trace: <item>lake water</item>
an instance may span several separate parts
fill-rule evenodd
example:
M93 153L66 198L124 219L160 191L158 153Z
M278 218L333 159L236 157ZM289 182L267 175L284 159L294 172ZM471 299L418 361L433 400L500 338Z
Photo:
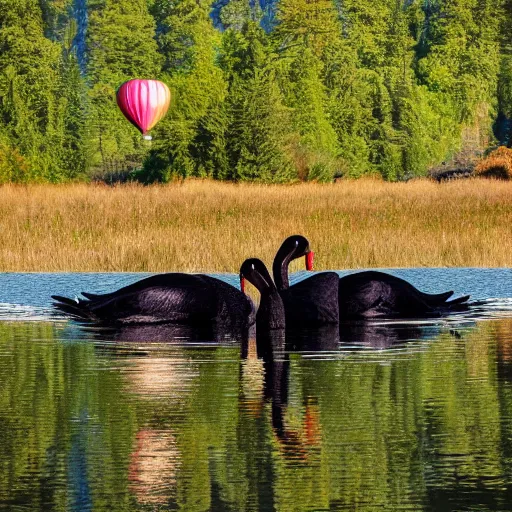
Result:
M52 312L50 294L73 296L81 291L107 292L140 279L143 274L0 274L0 511L58 510L91 511L183 510L188 511L512 511L512 269L413 269L390 271L430 293L452 289L485 302L471 313L423 322L381 322L344 327L340 339L308 332L288 341L286 351L277 339L273 353L261 359L254 341L226 340L220 343L203 340L144 341L145 336L116 340L98 336ZM220 276L236 285L236 275ZM300 272L291 282L306 276Z

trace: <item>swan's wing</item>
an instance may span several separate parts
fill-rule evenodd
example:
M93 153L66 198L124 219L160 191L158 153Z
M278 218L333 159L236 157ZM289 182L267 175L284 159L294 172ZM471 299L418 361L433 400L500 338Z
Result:
M129 293L116 294L104 300L89 302L88 307L94 317L108 323L135 324L147 324L167 322L182 322L203 324L212 322L216 315L216 306L212 292L208 284L200 287L177 286L171 287L156 286Z
M241 292L229 284L209 276L177 273L171 273L151 276L111 293L99 295L86 293L82 294L87 298L76 301L55 295L57 308L79 319L87 319L101 324L114 325L154 324L167 322L184 323L200 326L224 323L228 328L233 318L240 324L247 323L253 309L252 302Z

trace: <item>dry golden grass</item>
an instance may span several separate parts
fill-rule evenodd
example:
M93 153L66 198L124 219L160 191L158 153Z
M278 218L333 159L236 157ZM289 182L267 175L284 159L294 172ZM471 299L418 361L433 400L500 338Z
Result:
M492 152L485 158L480 161L475 168L475 174L483 177L487 177L505 179L509 180L512 179L512 150L504 146L501 146Z
M236 272L245 257L256 256L270 264L277 248L286 236L297 233L307 236L316 255L316 269L428 266L512 266L512 183L477 179L439 184L424 180L395 184L369 180L345 181L330 185L304 184L288 186L241 185L189 180L182 184L147 187L128 185L113 188L90 185L64 185L0 186L0 271L203 271ZM302 261L294 263L294 269L302 268Z

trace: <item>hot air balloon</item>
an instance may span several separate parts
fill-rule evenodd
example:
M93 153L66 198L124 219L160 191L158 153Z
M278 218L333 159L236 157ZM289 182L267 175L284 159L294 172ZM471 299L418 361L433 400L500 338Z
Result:
M170 91L166 84L158 80L132 79L122 84L117 91L117 103L120 109L128 120L141 132L145 139L152 140L148 133L165 115L168 109L170 102Z

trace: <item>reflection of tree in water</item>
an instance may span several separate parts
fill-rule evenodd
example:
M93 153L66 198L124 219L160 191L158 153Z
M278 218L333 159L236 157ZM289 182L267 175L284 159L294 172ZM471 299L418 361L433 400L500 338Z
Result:
M141 353L110 350L86 343L58 343L53 325L0 325L0 439L0 507L10 500L28 509L78 507L79 490L87 488L87 502L95 510L179 509L184 510L361 510L470 510L477 502L479 511L508 510L512 492L512 382L507 373L510 362L511 322L496 321L478 324L474 330L462 330L460 338L445 332L417 351L402 344L400 350L349 351L308 355L285 352L278 344L272 358L248 345L240 361L240 346L174 347ZM322 348L322 338L313 339L307 350Z
M45 510L67 509L84 510L101 510L95 505L102 503L102 508L114 510L128 507L129 496L126 492L126 477L133 423L133 417L123 398L121 380L117 372L90 372L97 364L94 347L86 343L62 343L59 339L63 329L49 323L0 323L0 374L2 381L0 388L0 507L8 503L8 509Z
M276 384L280 362L274 368L274 377L265 377L278 391L271 399L277 398L272 415L274 431L280 429L279 420L286 424L286 429L304 415L308 401L314 400L318 414L320 456L318 462L312 457L308 462L313 468L309 480L299 477L298 464L289 464L295 448L304 465L300 443L293 443L293 449L274 459L276 470L274 492L278 510L306 509L310 507L373 510L395 505L419 510L425 504L437 510L457 502L471 503L472 495L489 498L500 490L500 429L493 338L488 336L489 328L483 323L478 329L466 332L462 340L447 333L441 335L421 352L394 356L381 355L379 360L359 360L314 361L293 353L287 362L288 392L283 394L284 384ZM380 326L375 339L375 329L362 333L362 341L378 340L377 348L381 348L385 340ZM416 339L408 332L402 330L390 337L393 347L395 340ZM283 403L286 395L286 411L278 409Z
M493 353L494 342L484 325L460 339L445 333L419 352L394 355L383 351L378 359L351 358L317 361L284 352L279 344L270 355L260 348L256 354L252 343L246 347L240 375L230 363L225 349L189 351L186 364L178 357L172 372L177 376L187 367L196 370L186 387L168 385L169 402L156 399L161 391L158 374L165 380L163 367L155 362L156 377L144 376L148 384L128 379L146 405L139 407L145 430L157 428L176 432L176 447L181 460L167 486L167 503L189 510L303 510L320 508L374 510L384 507L418 507L420 502L442 509L478 491L481 498L497 492L497 479L500 474L500 433ZM413 338L416 332L402 328L396 332L380 326L366 330L359 326L351 332L352 339L379 349ZM309 335L307 351L325 347L332 351L331 341ZM155 479L152 490L164 504L161 483ZM150 364L140 364L145 374L151 373ZM156 387L154 397L149 391L152 381ZM148 489L140 504L152 494ZM196 366L194 352L202 363Z
M497 343L498 355L499 362L502 366L511 367L512 369L512 319L503 319L496 322L491 322L490 325L492 326Z

